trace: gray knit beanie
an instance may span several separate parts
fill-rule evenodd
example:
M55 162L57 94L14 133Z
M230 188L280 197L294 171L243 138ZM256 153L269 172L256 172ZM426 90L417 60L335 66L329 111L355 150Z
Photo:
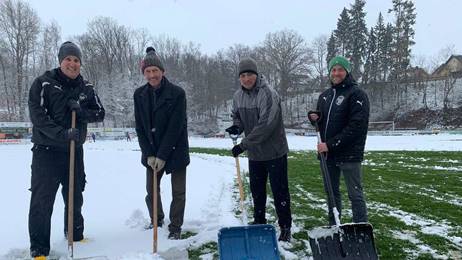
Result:
M160 70L164 72L165 70L162 62L158 56L154 48L152 47L148 47L146 50L146 55L144 58L141 62L141 72L144 73L144 71L147 67L151 66L155 66L159 68Z
M246 72L250 72L258 75L258 70L257 65L255 60L251 58L243 58L239 63L239 75Z
M59 64L68 56L74 56L78 58L81 63L81 56L82 56L80 48L75 44L69 41L66 41L61 45L59 50L58 55Z

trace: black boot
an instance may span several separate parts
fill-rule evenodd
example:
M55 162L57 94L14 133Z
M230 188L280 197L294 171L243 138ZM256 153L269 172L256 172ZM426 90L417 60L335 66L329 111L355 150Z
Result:
M161 228L163 226L164 222L164 220L162 219L160 219L156 222L158 223L157 226L159 228ZM153 229L153 225L152 222L150 223L144 227L145 229L146 230Z
M278 239L280 241L286 242L290 242L291 238L291 231L290 227L286 228L281 228L280 231L280 235Z
M181 231L170 231L169 236L168 234L168 239L173 240L180 240L181 238Z

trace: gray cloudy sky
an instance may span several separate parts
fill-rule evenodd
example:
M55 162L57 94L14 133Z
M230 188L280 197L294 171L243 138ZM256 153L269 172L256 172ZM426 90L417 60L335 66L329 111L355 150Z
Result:
M290 0L283 1L267 0L159 0L76 0L72 1L28 0L44 23L55 19L61 27L64 41L70 36L83 33L86 29L88 21L97 16L107 16L116 19L118 23L135 28L147 28L153 36L160 34L165 34L175 37L184 43L191 41L200 44L203 52L212 53L220 49L229 47L235 43L240 43L252 46L263 41L266 33L286 29L292 29L298 32L309 42L321 34L329 34L336 27L336 23L341 10L345 7L349 8L353 0L332 0L328 1ZM462 23L459 18L462 8L462 0L414 0L417 11L416 33L415 38L416 44L413 48L413 54L419 56L432 56L437 54L440 49L453 45L458 52L462 52ZM368 28L376 24L378 13L381 11L386 21L392 21L393 17L387 11L392 5L391 0L369 0L366 4L367 15L366 20Z

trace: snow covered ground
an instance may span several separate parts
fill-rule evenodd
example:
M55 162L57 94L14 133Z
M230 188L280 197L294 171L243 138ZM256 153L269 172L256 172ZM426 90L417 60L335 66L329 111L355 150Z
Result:
M84 195L85 236L89 238L89 243L75 243L73 254L77 257L105 255L112 259L153 259L151 254L152 242L152 233L141 228L149 220L144 200L145 192L145 171L140 162L140 152L137 142L113 141L98 142L85 144L85 158L87 178L88 183ZM234 210L239 206L234 183L235 173L234 159L230 157L199 154L192 154L187 176L187 197L184 230L196 234L188 238L177 241L167 240L167 225L159 230L159 251L164 252L198 246L211 241L217 241L217 232L221 227L241 225L240 219L235 217ZM1 184L0 199L2 210L0 217L0 259L27 259L29 246L27 220L30 194L28 190L30 183L31 143L12 145L0 145ZM366 150L411 150L462 151L462 135L447 135L442 134L426 136L370 136L367 141ZM51 240L53 255L67 255L67 243L63 236L63 201L58 192L53 215ZM190 137L191 147L231 148L230 139L207 139ZM313 150L317 141L315 137L288 136L290 150ZM170 176L166 175L162 180L161 187L165 213L168 217L170 199ZM241 170L247 170L247 160L241 160Z

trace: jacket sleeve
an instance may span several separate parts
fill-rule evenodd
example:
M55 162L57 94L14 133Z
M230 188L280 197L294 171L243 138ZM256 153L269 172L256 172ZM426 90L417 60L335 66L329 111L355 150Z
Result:
M135 91L134 98L134 104L135 124L135 128L137 135L142 154L147 157L156 155L154 153L154 152L151 147L147 134L144 129L145 129L142 122L142 117L144 116L140 108L140 102L138 99L137 94Z
M42 82L38 77L33 83L30 89L29 94L29 98L28 102L30 118L33 125L37 130L47 136L48 138L59 141L65 141L64 132L65 134L65 129L54 121L51 118L47 113L46 102L46 86L51 83L46 82Z
M186 116L186 98L185 93L182 88L176 99L175 106L173 110L169 120L168 125L165 131L165 134L162 139L157 152L156 157L166 161L169 157L182 133L184 130L184 125L187 119Z
M267 90L259 92L259 96L257 98L257 104L259 112L259 117L258 121L256 125L252 130L246 137L242 139L241 143L242 149L247 150L251 146L260 144L269 138L278 124L281 119L281 109L279 104L279 98L276 94L271 92L268 88Z
M342 131L326 142L328 147L329 151L341 150L350 145L352 141L359 137L367 134L369 119L369 101L367 96L365 92L359 89L355 90L349 98L349 105L350 109L349 114L349 120L347 124Z
M97 122L101 122L104 120L105 114L105 110L98 96L95 91L93 86L90 84L85 84L87 85L85 86L90 88L90 101L89 105L82 109L83 116L86 122L91 123Z
M237 93L233 98L233 105L231 113L231 116L233 121L233 125L236 125L239 129L239 133L242 133L244 129L243 128L239 112L238 102L237 98L238 100Z

